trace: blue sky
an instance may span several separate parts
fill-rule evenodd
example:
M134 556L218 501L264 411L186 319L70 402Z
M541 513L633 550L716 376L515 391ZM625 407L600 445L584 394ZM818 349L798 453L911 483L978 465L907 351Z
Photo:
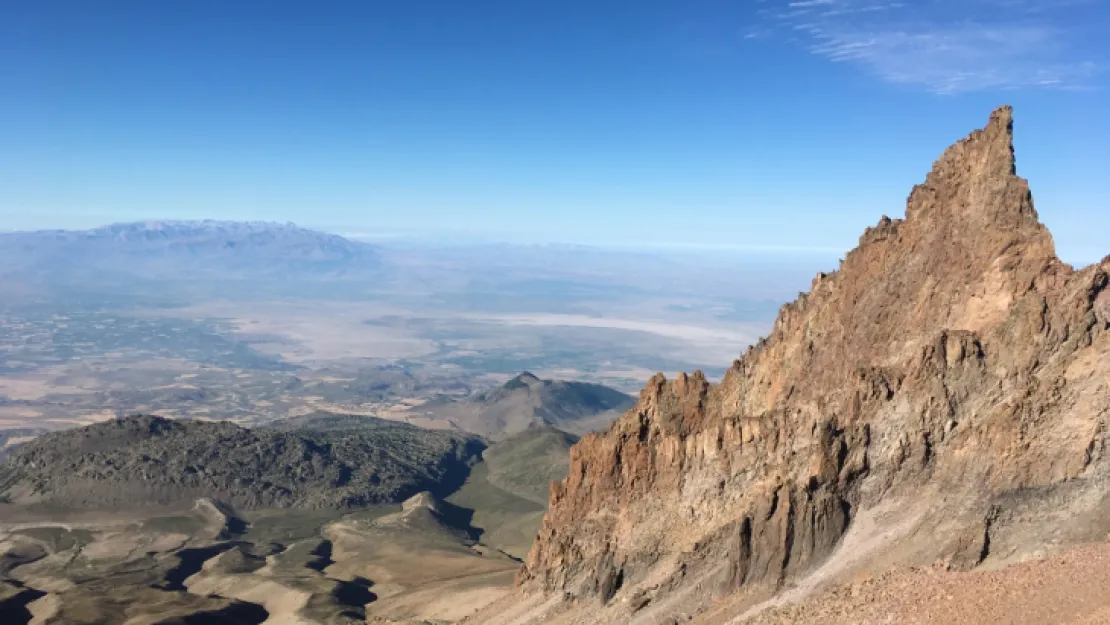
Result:
M1110 0L866 0L502 1L320 2L176 0L157 2L10 0L0 10L0 229L81 227L122 220L213 218L278 220L378 236L446 231L493 239L724 248L846 249L882 214L901 215L906 195L945 146L984 123L992 107L1008 102L1016 107L1018 171L1030 179L1041 218L1051 226L1064 259L1088 263L1110 252L1110 43Z

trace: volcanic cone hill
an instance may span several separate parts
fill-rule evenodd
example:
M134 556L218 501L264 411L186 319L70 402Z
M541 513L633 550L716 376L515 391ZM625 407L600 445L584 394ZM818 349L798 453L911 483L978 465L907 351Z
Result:
M908 198L905 220L884 218L866 231L835 273L816 275L810 292L782 308L770 334L736 361L719 384L710 384L701 373L650 380L635 406L603 433L587 435L572 449L569 477L553 487L548 514L518 579L526 593L510 607L474 617L484 623L514 622L637 623L684 622L727 596L734 612L701 622L728 622L767 597L802 595L821 585L897 566L941 564L947 570L1006 565L1072 543L1104 539L1110 527L1106 422L1110 414L1110 259L1078 271L1057 259L1048 229L1039 223L1027 182L1015 174L1011 108L995 110L986 126L949 148Z
M287 507L310 508L350 508L385 502L396 503L422 491L448 493L461 485L485 446L474 438L381 421L344 428L342 419L329 422L334 428L246 429L230 423L167 419L153 416L133 416L76 429L46 434L18 448L0 467L0 494L10 502L20 504L40 503L77 508L179 503L205 496L243 508Z
M449 420L461 429L495 440L506 438L533 428L549 426L577 434L603 429L634 403L634 399L610 387L589 383L541 379L529 372L523 372L501 386L474 396L464 401L440 403L416 409L426 415Z

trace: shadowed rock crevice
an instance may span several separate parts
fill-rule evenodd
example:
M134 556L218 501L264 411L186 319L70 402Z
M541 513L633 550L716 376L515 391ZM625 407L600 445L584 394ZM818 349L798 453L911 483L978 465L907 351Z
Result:
M155 625L259 625L269 619L269 614L261 605L245 602L235 602L229 606L219 610L200 612L175 618L160 621Z
M337 581L337 585L333 595L338 603L349 606L357 606L360 610L364 606L377 600L377 595L370 590L373 586L373 582L362 577L356 577L349 581ZM361 618L365 618L365 611L356 611L346 613Z
M5 579L0 582L0 623L7 625L25 625L31 622L33 616L26 606L33 601L45 596L46 592L28 587L22 583L14 580Z
M331 540L323 540L309 554L315 557L304 565L308 568L318 572L322 572L335 561L331 559L333 547Z
M238 547L248 547L246 543L236 543L228 542L205 547L185 549L179 551L174 555L179 561L178 565L168 571L165 576L163 583L154 587L169 591L187 591L184 581L201 570L205 563L225 552Z

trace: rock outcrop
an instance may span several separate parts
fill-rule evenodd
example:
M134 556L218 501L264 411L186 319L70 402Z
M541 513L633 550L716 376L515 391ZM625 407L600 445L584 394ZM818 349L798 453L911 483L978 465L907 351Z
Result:
M1102 538L1110 528L1106 422L1110 415L1110 261L1077 270L1056 259L1052 237L1037 217L1027 182L1015 174L1011 108L995 110L987 126L949 148L909 196L905 220L884 218L866 231L836 272L816 275L810 292L783 307L769 335L737 360L718 385L698 373L650 380L636 404L605 433L585 436L571 451L570 477L552 486L549 512L517 581L528 590L542 589L607 605L586 620L628 622L628 614L679 595L702 610L714 594L746 592L756 601L791 587L894 564L940 564L965 570L988 560L1006 564L1059 544Z

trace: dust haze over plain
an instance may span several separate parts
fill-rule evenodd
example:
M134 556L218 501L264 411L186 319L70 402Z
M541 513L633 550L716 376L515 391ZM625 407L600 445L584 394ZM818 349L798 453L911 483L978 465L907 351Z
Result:
M0 279L9 349L5 372L24 376L6 379L0 392L29 412L30 404L50 396L53 376L62 394L75 399L75 388L111 392L107 381L99 388L93 377L119 375L118 359L141 362L122 393L146 393L140 370L150 371L149 386L166 388L158 362L187 375L189 366L236 367L278 375L302 368L398 366L424 375L469 377L467 384L488 385L526 370L563 379L602 380L633 391L653 372L704 368L714 374L765 330L782 300L806 286L811 273L829 259L768 252L732 253L648 252L570 246L386 244L359 241L285 224L207 221L123 224L86 231L57 231L1 234ZM151 396L117 405L118 412L151 405ZM88 414L99 414L105 403L85 407ZM65 382L82 375L79 385Z

